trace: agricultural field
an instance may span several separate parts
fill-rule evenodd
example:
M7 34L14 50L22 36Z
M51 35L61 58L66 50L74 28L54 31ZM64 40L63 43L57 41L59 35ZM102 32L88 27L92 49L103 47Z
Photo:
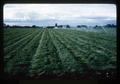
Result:
M100 32L95 32L89 31L91 32L80 30L60 29L54 29L24 28L13 28L9 29L4 29L4 71L7 77L27 77L34 78L51 77L60 78L64 77L69 78L77 78L75 79L83 78L87 78L85 77L98 79L101 78L114 78L116 71L116 58L117 54L116 49L116 32L115 28L113 29L106 29L107 32L102 31Z

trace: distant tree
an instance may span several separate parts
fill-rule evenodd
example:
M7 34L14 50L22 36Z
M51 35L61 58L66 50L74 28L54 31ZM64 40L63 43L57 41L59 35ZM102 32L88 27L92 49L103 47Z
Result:
M46 28L54 29L53 28L55 27L53 26L48 26Z
M66 28L70 28L70 26L68 25L66 25Z
M10 25L6 25L4 22L3 27L6 28L10 28Z
M116 25L112 24L112 27L116 27Z
M83 27L87 28L87 25L81 25L81 27Z
M6 28L11 28L11 26L10 25L6 25Z
M112 28L117 26L113 24L112 24L106 24L104 27Z
M35 25L31 26L34 28L37 26Z
M95 25L94 28L101 28L102 26Z
M96 25L92 28L97 28L99 26L97 25Z
M55 27L57 27L57 23L55 23Z
M87 28L87 25L77 25L77 28L81 28L82 27Z
M31 26L23 26L23 28L34 28Z
M81 26L79 25L77 25L77 28L81 28Z
M61 28L63 27L63 25L59 25L56 27Z

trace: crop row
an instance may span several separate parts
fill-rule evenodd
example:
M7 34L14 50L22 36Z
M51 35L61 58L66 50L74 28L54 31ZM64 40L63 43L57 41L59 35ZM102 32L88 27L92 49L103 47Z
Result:
M72 30L62 29L24 29L22 30L18 28L19 29L11 29L5 30L5 32L4 36L6 37L4 42L4 58L5 72L11 75L17 75L26 76L37 77L47 75L52 75L61 76L67 74L82 74L90 71L105 70L115 69L116 61L116 40L114 34L113 36L103 33L89 32Z
M32 33L32 34L25 37L19 41L15 43L11 44L15 46L10 46L10 48L8 45L8 48L5 49L8 49L9 48L9 52L10 53L5 53L4 60L5 58L4 62L5 62L6 71L9 73L18 73L14 71L19 71L17 72L21 71L23 70L18 70L17 68L21 69L20 68L18 65L21 64L22 66L22 61L26 62L24 61L27 54L29 53L32 57L32 54L30 53L32 51L32 53L35 53L33 51L34 49L36 44L37 44L36 40L34 41L36 35L38 34L38 36L41 32L37 31L35 32ZM35 46L30 48L30 49L32 50L30 51L28 52L27 52L25 48L29 46L30 47L30 45L33 46ZM28 54L28 59L30 57ZM39 39L39 37L37 36L38 38L35 39ZM33 45L30 44L32 44L33 42ZM27 49L29 50L28 47ZM16 70L13 70L14 69Z

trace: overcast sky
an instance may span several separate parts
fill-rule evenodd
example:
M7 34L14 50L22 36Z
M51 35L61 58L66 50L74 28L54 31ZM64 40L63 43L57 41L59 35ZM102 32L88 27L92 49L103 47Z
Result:
M97 25L112 24L116 24L116 6L113 4L5 4L4 7L4 15L3 13L4 19L4 23L11 25L37 25L41 26L54 25L55 23L62 24L68 24L72 26L84 24L87 25Z

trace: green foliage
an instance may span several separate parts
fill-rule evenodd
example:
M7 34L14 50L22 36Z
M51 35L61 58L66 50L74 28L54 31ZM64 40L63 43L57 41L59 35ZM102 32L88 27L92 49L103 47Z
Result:
M60 76L65 74L68 73L73 74L71 73L76 73L80 74L85 73L90 70L96 71L103 70L107 70L116 69L116 34L115 30L111 29L105 30L109 32L108 33L100 32L89 32L77 30L59 29L32 29L24 29L16 28L12 29L5 29L4 32L4 54L5 54L4 58L5 68L4 66L5 73L7 73L10 75L14 75L33 76L38 77L42 75L53 75Z

